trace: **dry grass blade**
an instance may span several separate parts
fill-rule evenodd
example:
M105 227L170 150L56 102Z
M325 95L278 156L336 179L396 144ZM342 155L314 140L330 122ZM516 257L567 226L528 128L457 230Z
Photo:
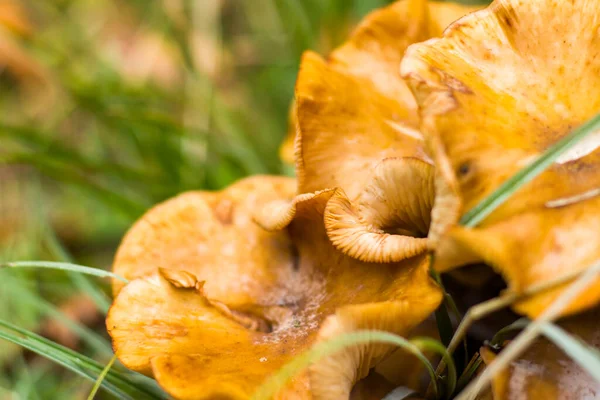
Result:
M600 352L595 348L587 344L579 338L574 337L558 326L549 323L544 325L542 329L545 336L554 342L555 345L560 348L573 359L579 363L581 367L587 371L593 378L600 382Z
M460 323L448 347L448 352L452 354L466 335L468 330L473 323L483 318L492 313L496 312L513 304L519 301L556 287L562 284L569 282L582 275L582 271L577 271L547 282L533 286L521 293L510 292L504 295L484 302L470 308ZM436 373L441 374L445 367L443 358L437 366Z
M467 387L457 398L457 400L474 400L480 392L490 384L492 378L525 351L528 346L543 332L544 326L558 318L563 310L583 291L591 284L600 272L600 262L597 262L589 268L562 293L536 320L529 324L527 328L509 345L502 351L494 362L474 381L470 383Z

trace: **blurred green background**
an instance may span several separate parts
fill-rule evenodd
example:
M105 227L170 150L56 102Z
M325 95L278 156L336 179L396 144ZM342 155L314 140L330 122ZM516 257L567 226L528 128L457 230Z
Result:
M360 16L391 1L377 0L0 0L0 261L31 260L67 261L106 269L126 228L150 206L187 189L220 189L241 177L253 174L291 174L291 169L280 162L277 150L286 133L287 116L301 52L309 48L325 53L342 42ZM39 270L0 270L0 319L46 336L104 363L112 357L102 318L110 302L106 282L76 275ZM42 358L0 340L0 399L85 399L92 384Z

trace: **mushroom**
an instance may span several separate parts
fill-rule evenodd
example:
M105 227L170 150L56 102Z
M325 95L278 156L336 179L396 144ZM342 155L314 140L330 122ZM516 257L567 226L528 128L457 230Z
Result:
M600 383L586 372L576 361L547 339L539 338L517 359L510 364L492 379L492 389L495 400L534 399L553 399L572 400L596 398L600 390ZM560 328L584 341L589 345L597 348L600 344L600 338L597 321L600 316L600 310L596 308L583 314L568 318L560 322ZM491 349L484 347L481 352L482 357L486 365L494 362L495 354Z
M127 368L153 376L170 395L178 399L248 399L267 376L315 343L352 331L374 329L405 335L433 312L441 301L441 291L429 276L427 259L423 256L397 263L374 265L351 258L333 248L325 232L323 217L325 206L336 190L326 190L292 199L295 185L294 179L259 176L245 179L218 193L198 192L187 193L159 205L149 212L129 231L119 249L113 271L133 280L124 287L115 285L116 297L106 321L116 354ZM388 345L370 343L343 350L316 363L296 378L277 395L282 399L347 399L354 385L394 349ZM280 207L263 207L280 202Z
M459 218L492 192L502 183L579 125L600 111L600 25L598 0L576 0L568 2L556 0L497 0L486 9L469 15L452 24L441 39L433 39L410 47L401 65L402 76L408 80L421 109L421 128L436 165L436 197L432 213L432 225L428 237L436 251L435 268L442 272L464 265L483 261L497 269L508 282L510 290L520 292L532 286L587 267L600 258L600 172L600 132L594 133L561 158L531 183L527 184L475 228L459 227ZM517 311L536 317L563 289L545 292L517 305ZM576 299L565 312L570 314L595 305L600 299L600 279Z
M425 152L425 145L419 129L419 117L415 100L399 73L400 62L409 44L441 34L446 24L474 9L454 4L428 2L424 0L403 0L372 13L360 25L348 42L333 52L326 61L312 51L304 54L296 87L296 165L300 193L309 193L329 188L339 189L326 207L325 218L328 235L337 249L348 255L366 262L397 262L427 251L427 235L434 192L432 162Z

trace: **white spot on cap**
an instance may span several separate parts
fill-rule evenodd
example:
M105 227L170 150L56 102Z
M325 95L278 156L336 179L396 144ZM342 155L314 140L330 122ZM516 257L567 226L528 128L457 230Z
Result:
M555 162L559 164L563 164L583 157L595 151L600 145L600 130L591 133L568 150L561 155Z

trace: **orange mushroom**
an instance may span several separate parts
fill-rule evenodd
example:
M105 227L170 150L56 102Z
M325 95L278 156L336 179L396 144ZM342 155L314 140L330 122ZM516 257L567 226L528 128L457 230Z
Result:
M328 234L337 249L348 255L366 262L396 262L426 252L430 208L433 203L434 191L432 162L425 152L423 138L419 130L419 117L415 100L399 73L400 62L409 44L441 34L447 24L474 9L453 4L429 2L425 0L403 0L373 13L364 20L347 43L333 52L326 61L310 51L303 56L296 88L296 117L297 121L296 162L300 193L308 193L329 188L339 188L326 207L325 220Z
M249 398L266 377L314 343L348 332L364 329L376 329L405 335L433 312L441 300L440 290L430 278L426 257L419 257L399 263L376 265L365 263L344 255L331 246L323 226L323 208L336 191L328 190L287 202L294 192L295 181L289 178L256 177L243 180L219 193L196 192L184 194L151 210L130 230L120 247L114 266L115 272L133 280L123 288L116 285L117 296L107 318L107 325L117 357L129 368L153 376L168 393L178 399ZM344 350L313 365L279 394L281 399L347 399L353 386L394 349L390 345L368 344ZM257 222L276 232L268 232L252 222L252 213L269 201L280 201L283 207L254 213Z
M484 261L503 273L512 291L520 292L536 284L558 278L568 272L585 269L600 258L600 171L599 132L595 133L564 155L539 177L521 189L474 229L458 226L459 218L492 192L503 182L558 140L600 111L600 21L597 16L600 5L599 0L576 0L568 2L556 0L497 0L486 9L464 17L450 26L443 37L412 46L402 62L402 74L409 82L421 109L422 120L421 127L436 165L436 195L429 238L436 249L436 268L443 272L462 265ZM558 288L516 306L520 312L535 317L561 292ZM570 305L568 314L596 305L600 299L600 279Z
M297 87L297 123L296 164L299 182L288 178L256 177L243 180L218 193L191 192L157 206L134 225L120 245L113 271L133 281L124 287L114 284L117 296L106 321L118 358L129 368L155 377L167 392L178 399L248 398L267 376L313 344L354 330L375 329L405 335L430 315L441 302L441 291L430 278L425 252L427 234L433 197L433 171L419 132L415 101L398 74L399 63L408 44L440 33L444 25L470 9L454 5L405 0L368 16L349 43L336 51L327 63L314 53L305 54ZM347 399L353 386L393 350L389 345L369 344L346 349L315 364L277 395L283 399Z

